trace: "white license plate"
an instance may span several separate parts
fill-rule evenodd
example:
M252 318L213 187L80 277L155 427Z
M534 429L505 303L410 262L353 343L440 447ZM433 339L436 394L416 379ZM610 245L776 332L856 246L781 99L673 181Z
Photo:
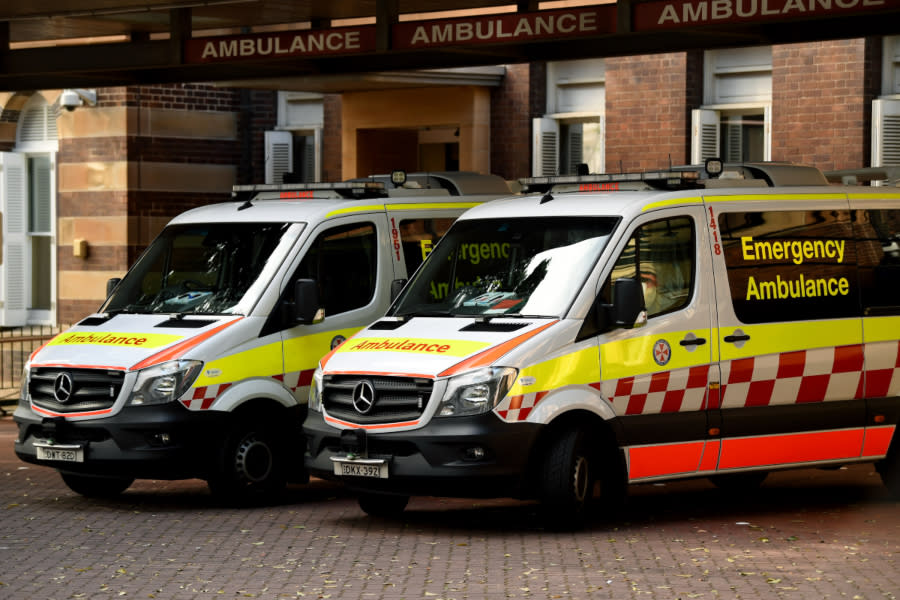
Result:
M38 460L43 460L67 462L84 462L84 451L81 446L69 445L35 445Z
M335 475L355 477L384 478L388 478L388 466L385 460L379 459L356 459L352 460L348 459L332 458Z

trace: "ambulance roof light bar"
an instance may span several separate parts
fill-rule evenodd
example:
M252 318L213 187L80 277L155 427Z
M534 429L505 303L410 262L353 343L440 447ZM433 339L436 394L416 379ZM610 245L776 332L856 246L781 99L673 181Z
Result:
M384 197L388 195L383 183L370 181L349 181L345 182L317 183L252 184L246 185L235 185L232 189L232 197L234 201L240 201L244 202L240 209L248 208L250 202L256 194L270 192L284 193L296 192L298 198L300 192L330 192L346 199L355 199Z
M589 191L599 190L605 188L611 190L618 189L613 185L602 184L641 183L650 188L663 189L682 189L698 187L700 176L699 171L681 170L678 171L655 171L628 173L594 174L590 175L570 175L543 177L521 178L519 182L527 192L566 191L584 191L585 185Z

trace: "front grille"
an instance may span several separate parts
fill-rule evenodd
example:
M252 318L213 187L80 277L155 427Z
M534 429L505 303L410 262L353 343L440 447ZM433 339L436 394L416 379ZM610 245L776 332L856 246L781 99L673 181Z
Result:
M323 383L323 406L329 415L339 419L358 424L389 423L419 419L431 395L433 384L432 380L421 378L391 377L370 377L354 375L334 375L325 377ZM375 398L372 408L363 415L354 407L353 392L357 385L367 380L375 389Z
M30 372L28 388L33 404L41 408L60 413L71 413L106 409L112 406L119 394L124 378L124 372L98 369L73 369L53 367L33 368ZM72 381L71 396L64 402L59 401L55 392L56 379L63 373L68 373Z

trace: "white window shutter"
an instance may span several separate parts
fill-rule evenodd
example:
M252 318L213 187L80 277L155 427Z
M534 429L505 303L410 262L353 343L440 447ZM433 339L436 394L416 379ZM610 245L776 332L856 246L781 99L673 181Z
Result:
M878 99L873 101L872 136L872 166L900 166L900 100Z
M719 155L719 115L717 111L705 109L694 109L692 115L691 164L701 164L708 158L713 158Z
M2 211L2 252L0 261L0 327L15 327L25 325L27 316L26 298L27 272L26 234L28 223L28 213L27 178L25 158L23 154L2 152L0 156L0 211Z
M726 138L725 155L723 159L730 162L739 162L745 160L743 153L743 144L742 117L731 117L727 119L725 128Z
M293 167L293 151L292 134L287 131L266 131L264 135L265 149L265 183L282 183L284 173L291 172Z
M547 118L534 118L533 123L532 165L533 164L532 176L553 176L559 173L558 165L559 155L558 147L559 133L559 125L555 119Z

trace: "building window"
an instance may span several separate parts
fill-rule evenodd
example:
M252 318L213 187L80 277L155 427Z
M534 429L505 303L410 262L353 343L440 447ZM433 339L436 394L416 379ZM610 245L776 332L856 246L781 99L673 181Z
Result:
M324 122L323 95L301 92L279 92L278 101L277 130L265 132L265 183L282 183L287 175L288 180L294 182L317 182L321 180L321 159L322 133Z
M547 114L533 121L533 176L547 176L576 173L579 164L587 164L590 172L596 173L603 172L604 167L605 64L602 59L548 62L547 75Z
M711 157L720 157L733 162L771 160L771 135L772 57L771 46L710 51L705 53L704 68L704 105L699 109L692 111L692 162L698 164Z
M882 90L882 95L873 101L872 120L872 166L883 167L900 167L900 36L889 36L884 39ZM889 175L890 180L896 184L899 175Z

